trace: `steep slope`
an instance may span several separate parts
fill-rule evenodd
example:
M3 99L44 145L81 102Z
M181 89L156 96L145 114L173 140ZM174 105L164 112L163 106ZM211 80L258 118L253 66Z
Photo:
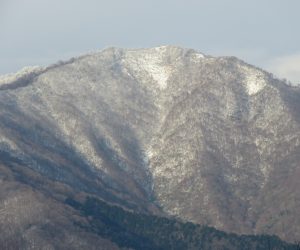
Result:
M299 90L286 86L275 80L268 74L243 63L233 58L218 58L207 60L201 64L187 64L171 77L167 98L164 105L168 107L168 112L157 135L152 142L150 161L157 197L164 210L185 219L212 225L228 230L248 232L254 231L261 232L268 231L275 232L287 237L295 233L295 228L290 228L290 222L277 215L290 213L296 215L300 204L296 188L300 184L295 178L299 177L299 137ZM293 99L286 95L292 95ZM259 223L263 220L263 226Z
M45 68L28 69L19 74L0 78L0 162L12 180L52 198L51 202L64 207L63 201L74 194L93 195L105 201L130 210L160 215L173 215L180 219L213 226L223 230L241 233L271 233L292 241L300 237L299 191L300 163L300 89L286 85L265 72L232 57L216 58L204 55L196 51L172 46L165 46L156 48L131 50L111 48ZM1 206L3 213L7 217L7 209ZM3 202L8 198L3 194Z

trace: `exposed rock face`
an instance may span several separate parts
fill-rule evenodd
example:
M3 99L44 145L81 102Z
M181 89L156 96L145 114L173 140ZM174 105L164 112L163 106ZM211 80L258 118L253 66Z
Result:
M107 201L130 209L158 214L174 215L182 219L240 233L265 233L276 234L287 240L300 239L300 191L300 89L288 86L261 70L232 57L214 58L192 50L169 46L159 48L131 50L111 48L44 69L36 68L15 76L0 78L0 163L10 169L12 177L34 189L45 189L58 200L66 195L65 190L51 189L55 182L68 188L72 194L79 192L95 195ZM38 174L39 183L33 180L32 173Z

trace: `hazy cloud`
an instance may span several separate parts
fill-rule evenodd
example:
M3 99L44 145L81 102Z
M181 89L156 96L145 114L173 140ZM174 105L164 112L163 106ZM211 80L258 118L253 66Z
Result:
M196 49L206 54L221 55L235 55L252 64L263 66L263 62L283 54L291 54L295 51L299 51L300 37L299 29L300 17L299 13L300 5L300 0L254 0L250 1L230 0L154 0L150 1L130 0L84 0L0 0L0 74L15 71L24 66L30 65L55 63L51 59L62 57L66 54L71 54L75 56L86 51L99 49L110 46L127 47L150 47L168 44L177 45Z
M275 59L270 61L266 66L268 70L275 74L276 76L280 78L284 78L290 81L294 84L300 84L300 52L295 54L276 58Z

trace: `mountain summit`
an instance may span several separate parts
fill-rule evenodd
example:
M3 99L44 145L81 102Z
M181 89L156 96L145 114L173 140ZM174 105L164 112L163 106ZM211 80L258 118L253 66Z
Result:
M162 216L171 216L179 220L212 226L229 232L253 234L275 234L286 240L293 241L300 238L300 202L299 198L300 156L300 88L289 86L275 78L271 74L233 57L212 57L193 50L172 46L164 46L148 49L130 49L110 48L76 58L44 68L30 68L14 75L0 77L0 166L1 170L0 227L10 227L7 237L12 239L20 234L23 241L48 242L45 228L54 228L58 225L69 230L73 238L79 241L83 236L87 239L82 246L96 237L90 232L81 232L73 227L71 208L65 208L65 199L69 197L81 202L88 195L129 211ZM101 244L108 244L104 239Z

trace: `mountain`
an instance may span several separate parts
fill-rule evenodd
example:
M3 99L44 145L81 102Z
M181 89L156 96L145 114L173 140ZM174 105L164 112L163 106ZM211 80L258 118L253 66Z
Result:
M84 208L85 200L90 197L128 212L162 218L211 226L224 231L240 234L274 234L287 241L294 241L300 239L300 193L299 189L300 165L300 88L287 85L270 74L233 57L210 57L194 50L171 46L164 46L148 49L128 49L110 48L76 58L44 68L39 67L27 68L19 73L0 77L0 179L2 187L0 193L0 227L4 233L0 243L8 248L13 244L26 245L28 249L59 248L83 249L100 246L105 250L121 247L107 235L99 235L96 227L88 223L90 214L86 214ZM122 229L127 228L123 220Z

